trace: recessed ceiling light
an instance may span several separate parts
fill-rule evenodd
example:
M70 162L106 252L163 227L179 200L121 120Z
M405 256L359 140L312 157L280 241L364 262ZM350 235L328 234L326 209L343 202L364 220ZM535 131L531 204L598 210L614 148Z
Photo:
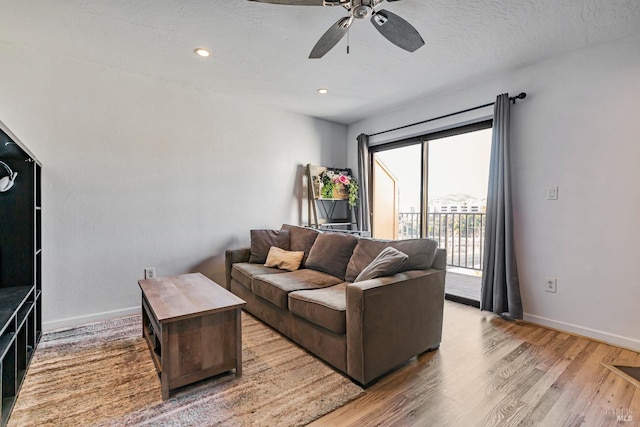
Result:
M197 48L193 51L199 56L204 57L208 57L212 54L206 49L204 48Z
M321 88L316 91L320 94L326 94L330 91L327 90L329 89Z

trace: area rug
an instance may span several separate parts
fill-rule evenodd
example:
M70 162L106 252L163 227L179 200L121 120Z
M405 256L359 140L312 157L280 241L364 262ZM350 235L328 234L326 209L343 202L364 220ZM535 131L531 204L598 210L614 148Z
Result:
M248 314L242 314L243 357L243 376L238 378L232 373L224 374L178 390L166 401L161 400L160 382L141 332L140 316L131 316L45 334L36 351L9 422L8 426L141 426L145 425L190 426L228 425L232 426L267 425L290 426L303 425L349 402L363 393L362 389L296 345Z

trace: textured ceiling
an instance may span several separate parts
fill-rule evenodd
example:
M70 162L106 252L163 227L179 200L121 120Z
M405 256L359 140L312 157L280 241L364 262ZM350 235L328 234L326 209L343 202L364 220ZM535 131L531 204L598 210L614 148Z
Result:
M346 54L346 38L320 61L306 58L319 37L346 12L343 8L270 5L240 0L0 0L0 41L28 48L150 76L219 94L344 123L351 123L395 105L442 91L491 75L505 73L540 60L589 45L626 36L640 31L640 0L405 0L380 6L405 18L421 33L427 44L412 55L386 41L368 21L355 21L350 30L351 54ZM212 58L202 59L193 55L193 48L203 46L214 52ZM321 96L315 92L320 87L330 88L330 95Z

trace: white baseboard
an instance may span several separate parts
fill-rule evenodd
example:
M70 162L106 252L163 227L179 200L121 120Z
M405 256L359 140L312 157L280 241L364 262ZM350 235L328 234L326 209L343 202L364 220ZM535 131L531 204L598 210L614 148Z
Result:
M525 313L523 317L525 321L547 327L562 331L565 331L577 335L579 335L609 344L640 352L640 340L622 336L573 324L558 321L535 315Z
M43 331L45 332L77 326L83 324L101 321L141 313L141 309L140 306L127 308L83 316L72 317L48 322L43 322Z

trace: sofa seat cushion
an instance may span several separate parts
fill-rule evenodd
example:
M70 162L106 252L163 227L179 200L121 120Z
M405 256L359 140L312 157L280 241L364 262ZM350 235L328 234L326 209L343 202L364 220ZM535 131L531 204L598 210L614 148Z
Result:
M335 285L343 281L338 278L318 271L306 269L274 275L270 274L255 277L253 283L253 291L255 295L259 296L283 309L288 309L288 294L293 291L324 288Z
M346 289L347 283L342 283L337 285L326 288L311 290L296 291L289 294L289 310L294 314L312 323L325 328L338 334L346 334Z
M231 277L234 279L244 287L250 290L253 290L252 284L254 276L262 275L284 273L287 271L274 268L266 267L262 264L257 264L245 262L246 263L234 263L231 272Z

